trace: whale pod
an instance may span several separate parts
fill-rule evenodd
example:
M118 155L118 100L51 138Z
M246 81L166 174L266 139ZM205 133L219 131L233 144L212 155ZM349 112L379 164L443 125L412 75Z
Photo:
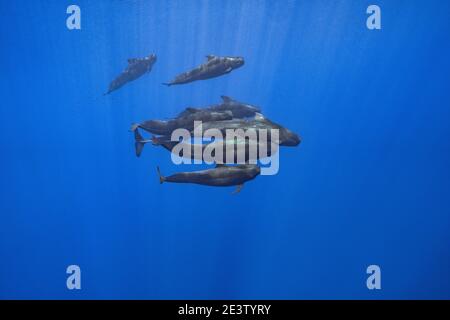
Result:
M206 130L213 129L219 129L225 137L227 130L231 129L234 130L241 129L245 131L251 129L255 130L258 134L259 137L261 129L267 130L269 138L270 136L270 129L277 129L279 134L278 144L281 146L296 146L301 143L301 138L297 134L286 128L266 118L261 114L257 113L253 119L235 119L211 122L206 122L201 124L203 134Z

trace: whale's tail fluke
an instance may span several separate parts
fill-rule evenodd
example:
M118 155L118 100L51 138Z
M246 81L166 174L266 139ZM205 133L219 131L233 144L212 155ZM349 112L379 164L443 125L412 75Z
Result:
M143 149L146 142L143 138L139 132L140 131L136 129L135 131L134 129L135 141L135 148L136 156L139 157L140 157L141 154Z
M160 184L161 184L165 181L165 177L161 174L159 166L157 166L157 170L159 178Z
M173 83L161 83L164 85L170 87L172 84Z

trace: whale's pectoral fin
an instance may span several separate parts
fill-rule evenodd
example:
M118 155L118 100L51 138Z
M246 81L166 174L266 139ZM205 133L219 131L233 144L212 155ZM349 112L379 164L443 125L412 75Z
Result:
M238 185L236 189L232 194L236 194L240 192L244 185L245 184L242 184Z
M230 67L226 69L225 72L226 73L230 73L232 71L232 67Z

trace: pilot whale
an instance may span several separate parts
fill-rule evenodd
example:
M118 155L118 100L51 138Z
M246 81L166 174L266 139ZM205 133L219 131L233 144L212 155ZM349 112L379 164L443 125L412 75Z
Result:
M221 97L223 101L221 104L209 107L210 110L219 111L231 111L234 118L239 118L252 117L256 115L257 113L261 113L261 109L259 107L245 103L240 102L234 99L227 96L222 95Z
M301 137L295 133L288 129L274 122L269 119L264 117L262 114L256 113L255 117L250 119L236 119L219 121L211 122L205 122L201 124L202 132L212 129L217 129L221 131L223 135L226 135L227 130L232 129L234 130L239 129L247 130L252 129L257 131L259 136L259 130L263 129L267 130L276 129L279 131L279 139L278 144L281 146L295 146L299 145L301 141ZM196 130L194 127L194 131Z
M135 138L136 155L143 144L151 142L153 145L160 146L180 157L203 161L205 153L211 154L218 163L228 164L247 163L253 163L250 161L258 161L261 157L264 158L269 157L277 152L279 148L277 144L264 141L246 139L235 137L237 138L216 141L201 145L201 152L196 152L196 144L187 142L169 141L170 140L159 141L157 137L153 137L149 140L145 140L141 137L137 136ZM219 156L216 151L221 151L221 158L215 158ZM190 154L184 154L184 151L188 151ZM237 154L242 151L242 155Z
M120 88L127 83L137 79L146 73L150 72L153 66L157 59L155 53L143 58L134 58L128 59L128 65L124 71L115 79L110 83L108 90L104 95L110 94L112 92Z
M138 124L133 124L130 131L135 131L138 127L148 132L159 135L171 135L172 131L183 128L191 131L194 127L194 121L210 122L227 120L231 120L233 117L231 111L220 111L203 110L188 112L184 111L182 115L172 119L166 120L148 120Z
M222 103L213 105L203 108L194 108L190 107L185 109L184 111L180 113L179 117L184 115L207 110L210 111L222 112L229 111L232 113L233 118L239 118L239 119L243 118L252 117L257 114L261 113L261 109L259 107L238 101L227 96L221 95Z
M253 179L260 174L260 170L259 166L251 164L238 165L234 166L229 166L221 164L217 164L215 168L191 172L184 172L176 173L170 176L163 176L160 171L159 167L157 167L160 183L166 182L179 183L189 183L212 186L237 186L235 193L239 192L243 186L244 183Z
M195 68L193 70L182 73L175 77L175 79L167 83L162 83L168 86L175 85L184 84L199 80L204 80L221 76L230 73L231 71L240 67L244 64L244 59L241 57L221 57L213 55L206 56L207 60L206 62Z

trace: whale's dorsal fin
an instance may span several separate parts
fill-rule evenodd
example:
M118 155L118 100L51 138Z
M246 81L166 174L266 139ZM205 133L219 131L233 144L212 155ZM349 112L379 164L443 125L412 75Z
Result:
M138 59L136 58L130 58L126 61L128 61L128 64L132 64L138 61Z
M207 55L206 57L208 61L209 61L215 58L217 56L213 55Z
M233 99L227 96L222 95L221 97L224 103L229 103L233 101Z

